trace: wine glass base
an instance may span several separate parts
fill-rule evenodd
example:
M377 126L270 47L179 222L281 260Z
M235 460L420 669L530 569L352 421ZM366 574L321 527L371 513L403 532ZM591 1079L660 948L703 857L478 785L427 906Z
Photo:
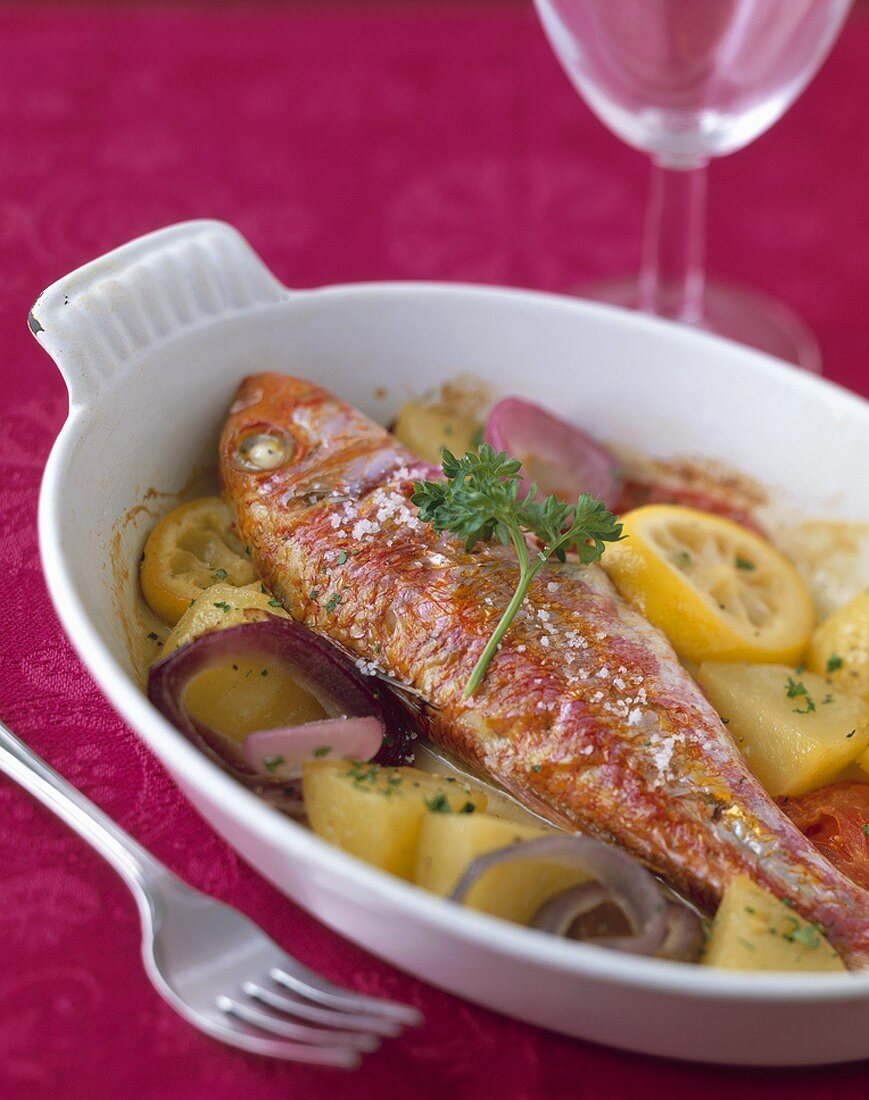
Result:
M711 281L706 284L704 299L704 315L696 327L750 346L813 373L821 373L822 365L820 349L816 338L802 319L787 306L761 293ZM573 291L577 296L637 310L638 286L636 278L624 278L583 285Z

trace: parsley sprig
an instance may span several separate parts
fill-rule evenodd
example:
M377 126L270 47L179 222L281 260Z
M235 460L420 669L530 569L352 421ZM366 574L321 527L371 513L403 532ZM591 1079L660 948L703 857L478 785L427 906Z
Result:
M539 499L533 484L520 496L521 462L483 442L476 453L470 452L460 459L444 448L442 455L443 481L415 483L412 501L419 509L419 519L432 524L437 532L449 531L463 539L466 550L471 550L478 542L495 539L514 548L519 566L519 579L516 590L470 676L463 692L465 698L472 696L479 685L494 654L517 613L537 572L552 555L562 563L571 549L585 565L598 561L607 543L622 539L622 527L601 501L584 492L573 505L552 495ZM543 545L535 554L526 539L531 534Z

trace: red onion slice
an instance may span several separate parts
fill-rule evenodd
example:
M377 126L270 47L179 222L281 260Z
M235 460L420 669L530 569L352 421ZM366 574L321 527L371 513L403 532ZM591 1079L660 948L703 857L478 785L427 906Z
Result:
M677 961L692 962L698 961L705 942L705 933L699 916L684 904L672 901L667 903L668 921L668 930L664 941L658 953L660 957Z
M283 781L298 777L303 762L315 759L349 759L368 762L379 752L383 741L383 726L379 718L370 716L352 718L346 717L309 722L298 726L278 728L251 733L244 740L242 749L245 760L255 772L262 776L278 778Z
M632 930L630 935L589 940L596 945L641 955L655 955L663 944L667 931L667 906L651 874L627 853L592 838L574 835L551 835L523 842L483 854L472 861L451 895L453 900L462 901L478 878L492 867L508 862L531 859L547 863L556 863L582 870L608 891L609 899L615 902L623 912ZM551 920L553 926L560 927L566 917L560 907L551 902L556 914ZM543 927L543 931L553 931L551 927ZM542 927L535 919L535 927Z
M283 773L257 770L240 743L196 719L184 705L185 690L194 678L208 669L238 660L275 660L285 667L288 675L313 695L331 719L371 718L380 730L383 746L376 754L377 763L391 764L401 762L415 733L409 712L377 678L363 676L352 660L326 639L289 619L273 617L209 632L181 647L150 668L148 684L148 698L183 734L245 784L252 787L280 788L287 781ZM249 736L261 738L286 731L261 731ZM314 749L329 743L321 731Z
M534 916L531 926L560 937L567 937L574 922L608 902L615 903L613 893L607 886L595 881L591 881L577 884L545 902Z
M564 938L577 938L591 943L602 942L594 937L570 935L575 922L607 903L613 904L628 918L611 888L598 882L586 882L574 886L546 902L535 915L531 926ZM676 961L694 962L698 960L704 941L704 934L700 918L685 905L671 901L666 903L667 924L665 936L655 956Z
M615 458L608 449L577 427L559 418L540 406L516 397L507 397L492 408L485 427L484 438L498 451L504 451L522 461L525 478L525 492L533 481L544 495L554 493L561 498L573 501L585 491L602 500L610 511L617 506L622 491L622 481Z

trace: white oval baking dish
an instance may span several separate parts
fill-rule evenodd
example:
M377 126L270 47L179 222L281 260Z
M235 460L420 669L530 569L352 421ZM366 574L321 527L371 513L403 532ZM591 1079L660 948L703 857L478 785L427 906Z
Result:
M490 381L498 391L528 395L612 439L661 456L699 454L736 466L808 513L869 520L869 405L845 391L730 343L634 314L549 294L453 285L367 284L294 292L279 284L235 231L220 222L200 221L171 227L132 242L61 279L39 297L30 327L62 371L70 392L70 414L47 463L40 503L40 546L49 589L66 631L108 698L158 756L205 818L281 891L341 933L416 976L478 1003L563 1033L641 1052L719 1063L793 1065L846 1061L869 1057L869 974L838 976L743 974L623 956L558 940L465 910L363 865L269 808L215 767L153 709L134 680L121 623L124 605L130 604L142 542L154 518L129 514L152 487L171 494L188 482L191 470L214 464L216 436L238 381L245 373L269 369L309 376L385 423L403 400L464 371Z

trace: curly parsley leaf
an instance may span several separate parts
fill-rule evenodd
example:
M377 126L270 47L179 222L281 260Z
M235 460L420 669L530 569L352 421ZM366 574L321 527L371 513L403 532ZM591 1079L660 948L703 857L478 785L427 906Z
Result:
M477 451L458 458L446 449L442 453L443 481L415 483L412 501L419 509L419 519L432 524L437 532L449 531L462 539L466 550L472 550L478 542L496 539L505 545L513 545L521 571L516 591L464 688L465 697L472 695L481 681L491 659L516 614L536 573L551 556L564 563L568 551L574 552L585 565L598 561L607 543L622 539L622 527L601 501L584 492L573 505L552 495L540 499L533 484L520 496L521 462L504 452L496 452L492 446L483 442ZM528 536L538 539L543 548L529 555Z

